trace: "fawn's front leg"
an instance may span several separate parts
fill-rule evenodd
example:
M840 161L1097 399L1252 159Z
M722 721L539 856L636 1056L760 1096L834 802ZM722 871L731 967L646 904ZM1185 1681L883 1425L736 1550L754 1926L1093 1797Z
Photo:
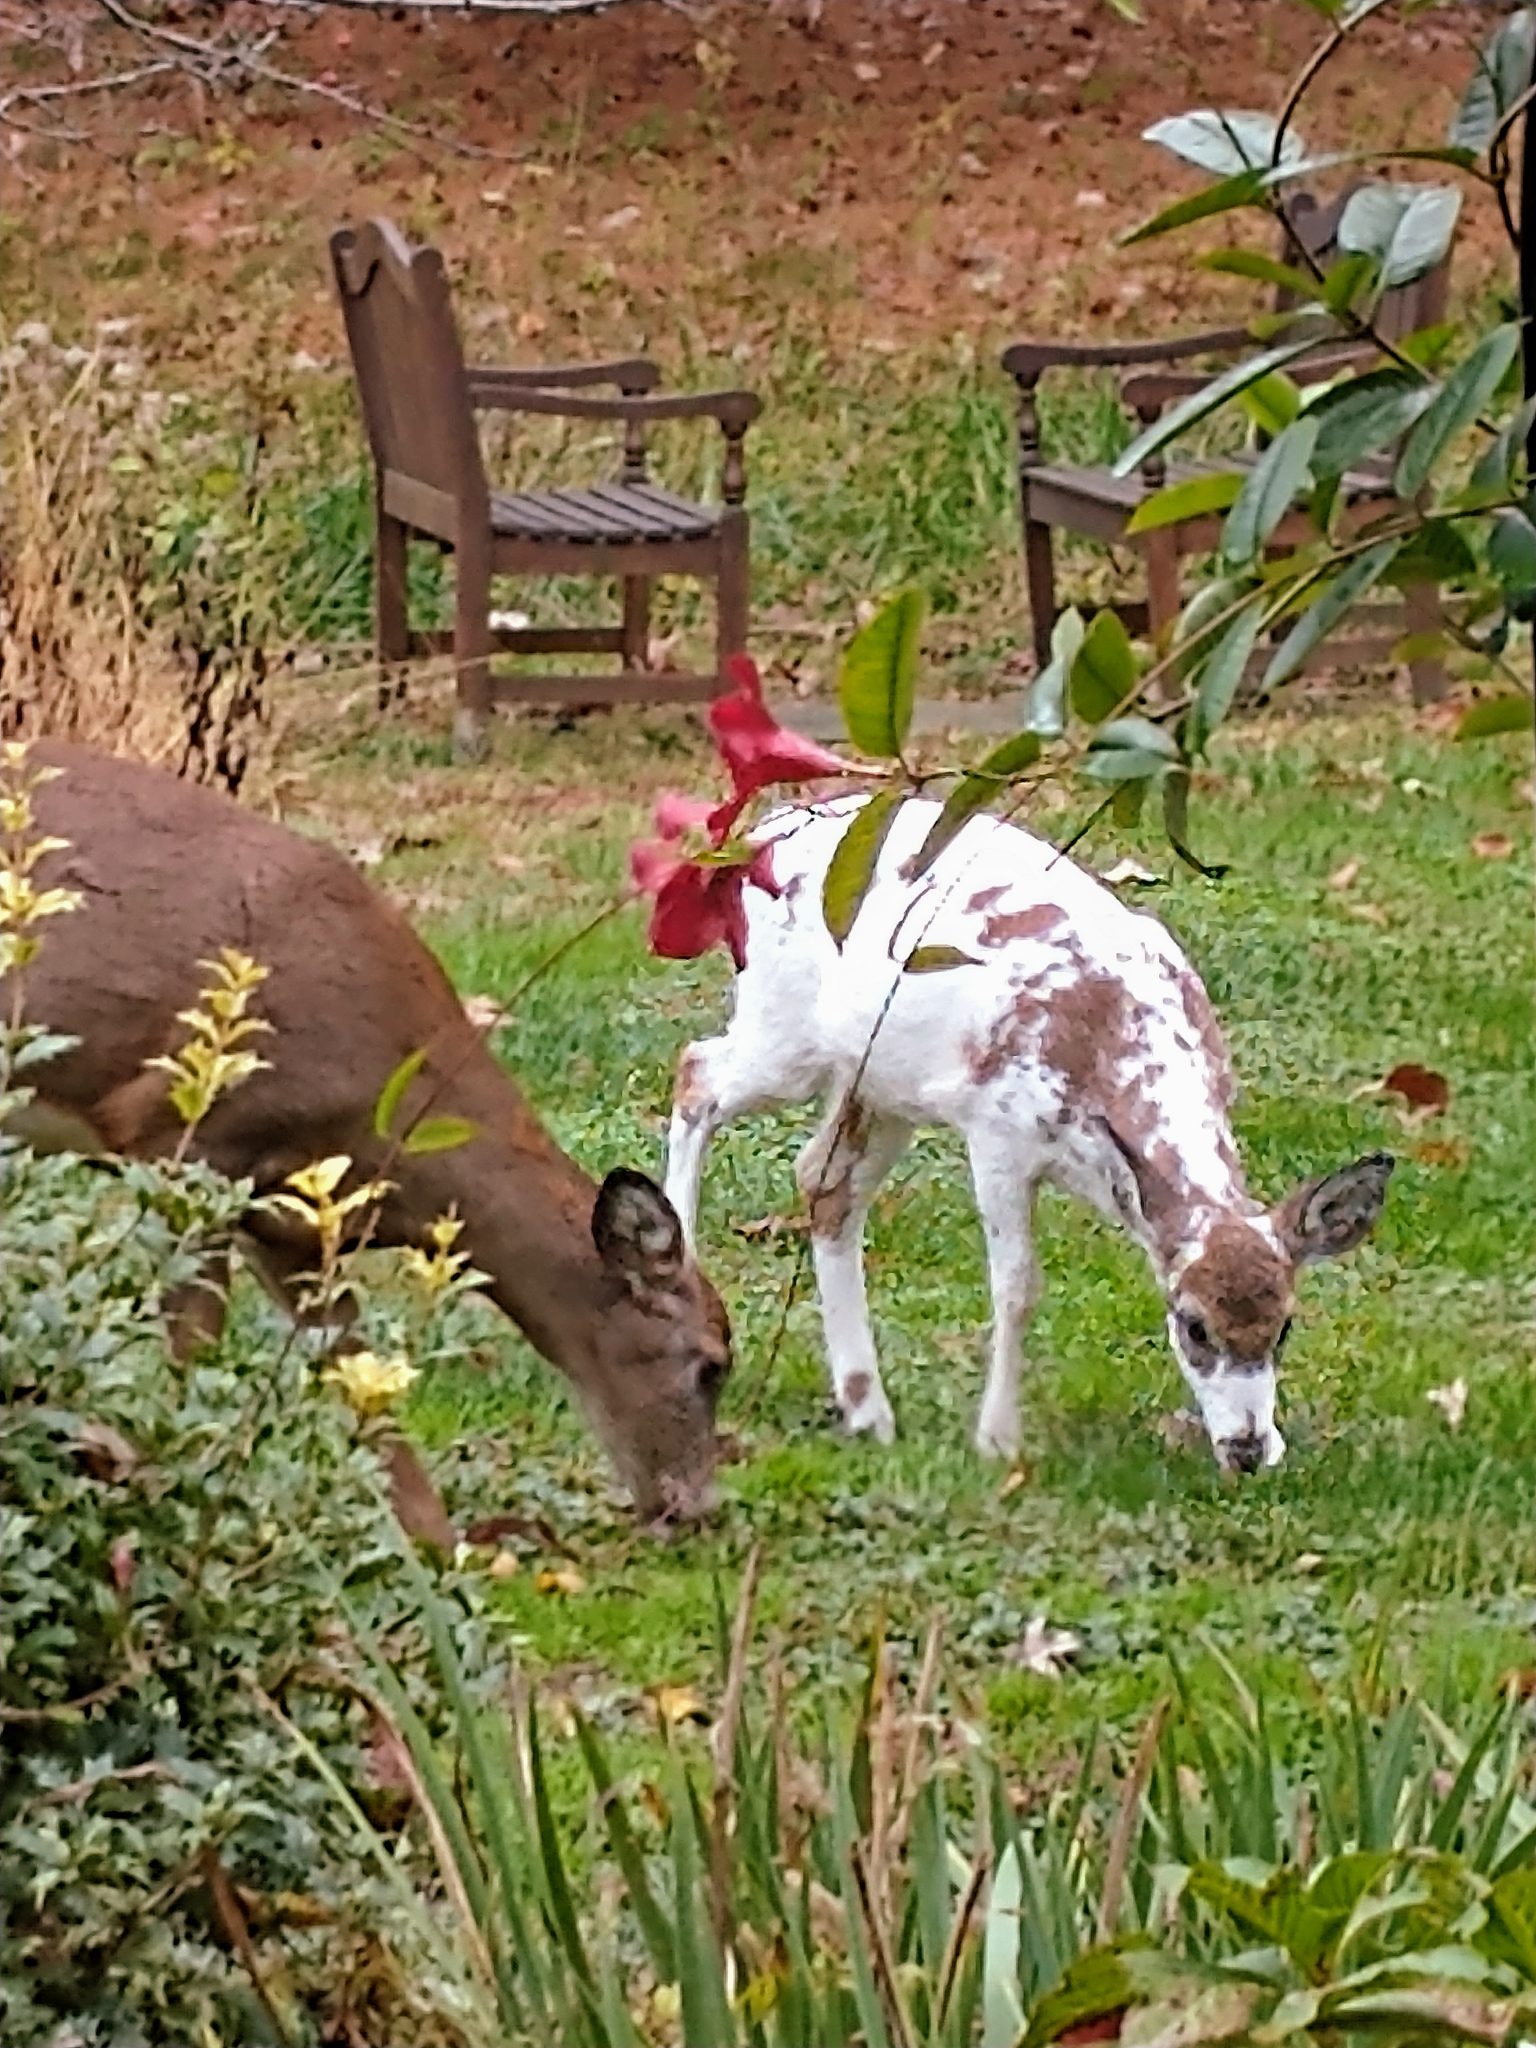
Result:
M974 1441L984 1456L1012 1460L1017 1454L1020 1438L1018 1400L1022 1363L1022 1341L1040 1291L1040 1271L1033 1244L1036 1183L1022 1175L1012 1150L982 1136L972 1136L969 1146L974 1186L984 1230L993 1313L990 1365Z
M910 1140L912 1126L896 1118L879 1117L839 1099L796 1163L797 1180L810 1209L812 1250L829 1365L835 1397L846 1428L852 1433L870 1433L885 1445L894 1439L895 1419L882 1384L868 1313L863 1260L864 1223L875 1192Z

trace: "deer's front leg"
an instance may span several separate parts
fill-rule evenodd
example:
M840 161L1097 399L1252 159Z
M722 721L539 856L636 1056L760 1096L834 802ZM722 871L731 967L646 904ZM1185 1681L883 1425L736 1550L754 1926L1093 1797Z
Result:
M869 1433L886 1445L894 1439L895 1419L881 1381L868 1313L863 1262L864 1225L873 1195L910 1140L911 1126L897 1119L875 1117L857 1106L838 1103L797 1162L797 1180L809 1206L813 1257L833 1390L845 1427L852 1433Z
M970 1147L973 1179L984 1230L993 1312L990 1365L974 1441L982 1455L1010 1460L1017 1455L1020 1437L1018 1403L1023 1338L1040 1292L1040 1271L1033 1244L1035 1184L1020 1174L1016 1160L984 1138L973 1138Z

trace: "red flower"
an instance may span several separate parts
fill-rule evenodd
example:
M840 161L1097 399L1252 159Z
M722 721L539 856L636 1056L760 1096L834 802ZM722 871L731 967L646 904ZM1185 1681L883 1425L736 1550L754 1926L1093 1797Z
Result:
M720 810L732 824L753 795L776 783L796 784L821 777L847 775L847 762L827 749L778 725L764 703L759 672L748 656L738 655L728 658L724 670L736 685L736 694L714 699L708 713L709 726L732 778L734 798Z
M746 965L746 915L742 891L749 882L775 896L782 892L772 873L770 846L728 853L725 846L748 802L765 787L847 774L847 765L838 755L779 726L763 702L760 674L748 656L731 656L725 667L737 690L712 702L707 718L717 747L731 775L733 796L716 805L674 794L663 795L654 811L657 839L633 844L630 869L637 888L654 899L648 939L652 952L663 958L697 958L718 942L729 949L738 971ZM703 844L696 852L684 851L683 840L689 833L702 836Z
M734 819L737 806L713 806L671 793L659 799L654 816L659 839L631 846L631 872L637 888L654 898L648 938L651 951L659 957L676 959L697 958L718 942L726 945L739 972L746 964L746 915L742 892L749 881L775 897L781 892L772 872L770 847L747 849L743 858L729 859L717 853L702 861L681 850L684 833L702 827L711 849L720 849Z

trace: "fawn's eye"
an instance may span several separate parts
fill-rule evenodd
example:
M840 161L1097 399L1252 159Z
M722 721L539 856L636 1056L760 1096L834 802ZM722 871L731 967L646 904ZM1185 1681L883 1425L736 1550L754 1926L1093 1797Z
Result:
M727 1362L717 1358L708 1358L700 1364L698 1372L698 1384L701 1391L708 1396L717 1395L727 1375Z
M1183 1331L1192 1346L1198 1349L1207 1349L1210 1343L1209 1331L1203 1319L1196 1315L1186 1315L1182 1320Z

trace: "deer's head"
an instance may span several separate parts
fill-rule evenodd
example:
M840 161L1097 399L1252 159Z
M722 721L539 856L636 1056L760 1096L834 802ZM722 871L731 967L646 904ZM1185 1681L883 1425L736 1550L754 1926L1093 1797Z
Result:
M598 1193L590 1225L607 1284L607 1305L597 1324L591 1368L582 1389L592 1418L641 1516L646 1521L697 1519L713 1506L713 1482L718 1446L715 1411L732 1362L729 1321L719 1297L686 1248L679 1219L661 1189L642 1173L622 1167L608 1174Z
M1302 1266L1349 1253L1365 1239L1380 1216L1394 1160L1379 1152L1300 1187L1266 1216L1246 1217L1223 1211L1210 1218L1173 1266L1167 1290L1168 1330L1178 1362L1193 1395L1219 1463L1228 1471L1248 1473L1279 1463L1286 1447L1275 1422L1277 1370L1291 1324L1296 1274Z

